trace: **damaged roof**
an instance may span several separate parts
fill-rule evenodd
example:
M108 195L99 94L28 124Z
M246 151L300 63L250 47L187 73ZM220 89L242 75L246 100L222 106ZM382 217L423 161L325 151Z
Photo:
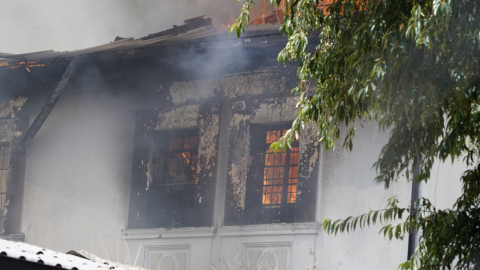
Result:
M229 31L223 29L221 30L215 29L210 18L204 18L204 16L194 18L190 19L184 21L185 25L177 26L175 24L173 28L137 39L117 37L113 42L84 49L63 52L50 50L20 54L16 54L0 53L0 66L7 66L11 67L18 66L24 66L30 64L37 64L32 66L37 66L45 60L58 61L68 60L70 58L76 56L88 55L102 53L124 51L129 51L133 54L135 50L154 47L170 46L174 45L203 42L215 40L220 40L237 39L235 35L230 36ZM246 33L242 34L242 39L246 39L257 36L274 35L282 35L279 31L279 24L273 22L272 24L252 25L246 29Z

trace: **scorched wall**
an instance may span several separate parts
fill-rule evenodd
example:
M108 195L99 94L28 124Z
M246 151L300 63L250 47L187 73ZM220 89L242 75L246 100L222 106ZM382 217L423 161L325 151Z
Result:
M251 224L244 218L247 179L251 161L248 148L252 139L249 132L251 125L290 123L296 116L295 100L289 92L296 82L294 69L288 68L257 67L250 69L245 65L243 71L227 69L217 73L169 75L183 67L157 69L146 66L126 70L109 63L80 66L73 82L69 85L28 149L21 230L26 236L26 242L63 252L83 249L108 258L123 262L129 248L130 262L154 269L209 269L205 261L223 270L241 260L254 267L267 262L281 269L303 269L317 264L321 269L396 269L399 263L406 259L408 239L389 241L378 235L379 225L366 230L334 237L326 235L320 228L323 217L342 218L385 207L387 198L396 195L402 205L409 205L411 184L403 179L387 190L373 182L375 173L371 168L388 136L378 131L374 124L364 123L357 133L352 154L338 148L328 152L318 145L316 136L309 126L303 133L299 148L299 178L297 194L299 201L294 223ZM142 184L148 184L148 158L135 160L136 138L149 131L198 127L205 134L210 134L198 155L205 155L203 170L208 191L202 191L196 199L196 204L207 203L206 218L200 227L144 228L132 226L142 215L132 212L132 199L141 194ZM32 96L22 110L24 116L34 119L48 98L47 91ZM141 180L138 192L132 192L133 171L145 172L145 181ZM138 111L150 111L152 116L150 124L139 125ZM448 181L453 175L442 173L437 181ZM211 113L199 113L207 106Z

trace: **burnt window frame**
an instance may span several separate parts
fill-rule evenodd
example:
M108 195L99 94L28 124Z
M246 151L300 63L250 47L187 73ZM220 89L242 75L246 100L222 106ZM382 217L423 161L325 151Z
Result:
M220 123L221 103L205 103L199 104L171 106L156 108L140 108L135 111L135 121L133 141L133 149L129 198L128 207L128 218L127 229L143 229L160 228L159 226L147 225L147 204L148 196L147 192L150 184L149 180L151 176L150 160L152 160L152 148L157 132L164 132L198 130L198 154L199 160L197 164L197 188L195 196L195 208L196 214L194 227L205 227L213 225L213 220L218 164L218 152L220 133ZM169 225L162 228L170 228L173 226ZM172 117L172 113L177 116Z
M188 129L186 130L171 130L155 131L153 135L152 146L149 164L152 168L147 193L146 212L147 216L146 223L147 228L164 227L186 227L195 226L196 212L195 195L197 191L197 179L199 156L199 144L200 138L198 129ZM176 159L183 160L186 158L173 158L169 155L177 153L186 153L190 153L189 160L195 160L195 176L186 182L180 183L173 183L169 181L167 165L169 161ZM182 138L182 148L174 149L170 149L170 138ZM196 148L184 148L185 137L196 137ZM176 194L175 187L179 187L184 195ZM155 163L160 163L160 167L163 171L158 172Z
M283 167L282 198L280 204L263 204L264 189L265 185L264 170L266 166L265 160L272 150L269 150L270 142L266 142L267 135L267 131L279 130L283 131L287 130L291 127L291 123L275 123L271 124L250 124L250 150L249 148L251 162L249 163L247 176L245 208L245 224L260 224L283 223L295 223L295 209L298 198L295 196L295 202L289 204L288 200L290 172L290 158L293 153L297 153L297 162L295 165L297 168L295 186L295 194L298 189L298 172L299 144L297 140L292 141L292 148L296 148L296 152L288 148L285 153L285 161L283 165L279 166L267 166L270 167Z

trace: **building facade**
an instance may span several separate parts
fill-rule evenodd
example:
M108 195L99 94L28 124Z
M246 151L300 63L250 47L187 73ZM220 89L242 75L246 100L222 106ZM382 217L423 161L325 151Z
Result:
M0 80L3 90L1 116L3 164L2 208L7 209L6 234L24 233L26 242L61 251L85 249L111 260L125 261L151 269L314 269L396 269L399 263L407 259L408 239L389 241L378 235L379 225L353 233L335 236L326 235L321 228L323 217L344 218L384 207L389 197L395 196L407 207L411 198L411 183L400 181L387 190L373 182L376 173L371 168L388 136L378 130L374 124L363 122L357 133L353 152L349 153L339 147L327 152L320 146L314 125L306 126L287 152L276 155L267 147L283 134L297 116L296 99L290 92L297 82L295 65L280 66L275 57L287 40L279 33L277 24L252 27L241 39L232 38L206 24L190 31L135 40L120 38L109 44L76 52L44 52L22 55L3 55ZM29 125L42 110L72 57L80 59L59 100L14 168L9 167L8 150L25 135ZM15 188L7 191L7 176L14 169Z

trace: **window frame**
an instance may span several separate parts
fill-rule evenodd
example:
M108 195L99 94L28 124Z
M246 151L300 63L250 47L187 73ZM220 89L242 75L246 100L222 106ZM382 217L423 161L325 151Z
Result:
M169 160L176 159L168 157L169 154L180 153L187 153L187 152L191 155L196 155L196 157L191 156L187 159L196 159L196 164L197 168L195 168L195 181L197 178L198 163L199 133L198 129L190 129L186 130L172 130L156 131L157 135L158 136L154 136L154 144L157 144L157 141L161 140L165 140L165 144L169 139L176 138L183 138L182 143L183 145L186 137L196 137L196 148L186 148L168 149L164 146L160 146L162 153L159 154L163 157L159 158L164 162L163 167L167 166L165 165L166 161ZM160 185L170 185L173 183L157 183ZM180 133L184 137L176 137L176 135L180 135ZM193 184L190 180L190 183L184 183L187 184ZM164 170L166 175L167 170ZM162 177L166 177L164 174ZM153 180L151 184L154 184Z
M259 224L282 223L293 223L295 219L295 209L297 197L294 202L288 203L288 189L290 176L289 174L291 165L296 166L297 176L295 183L295 194L296 194L298 179L298 170L299 144L296 140L292 143L292 147L297 149L293 152L289 147L285 153L285 163L281 166L276 166L284 168L283 174L281 202L276 204L264 204L264 187L274 185L265 185L266 181L270 181L270 179L265 179L265 168L269 168L265 161L268 155L274 155L269 148L271 142L266 141L268 131L279 130L283 131L287 130L291 127L291 123L279 123L275 124L250 124L250 156L251 162L248 169L247 178L245 210L245 224ZM297 164L291 164L290 162L291 154L297 154Z
M146 210L147 218L146 222L147 228L154 227L187 227L195 225L196 206L195 202L195 195L197 191L197 182L198 164L199 158L198 154L199 150L199 142L200 138L198 129L187 129L183 130L169 130L155 131L153 137L151 150L157 153L151 153L149 162L151 167L151 173L152 177L149 181L149 187L147 191L147 208ZM196 154L195 182L191 181L180 183L163 182L168 173L168 160L172 160L169 154L180 153L185 153ZM179 196L170 190L181 185L182 193L186 193L183 197L183 201L178 201L176 207L171 206L174 202L175 196ZM192 148L188 149L184 148L185 137L196 137L196 148ZM170 141L172 138L183 138L182 143L183 147L178 149L170 149ZM159 162L163 170L158 178L154 162ZM177 135L184 135L180 137Z
M151 182L151 172L150 161L152 157L152 148L156 135L163 132L198 130L198 154L196 192L194 200L196 213L194 227L213 226L214 208L219 152L220 125L221 103L208 103L150 108L137 109L135 113L135 122L133 142L132 169L131 174L127 229L140 229L159 228L161 227L147 225L147 204L148 196L147 191ZM169 225L162 228L170 228L173 226Z

